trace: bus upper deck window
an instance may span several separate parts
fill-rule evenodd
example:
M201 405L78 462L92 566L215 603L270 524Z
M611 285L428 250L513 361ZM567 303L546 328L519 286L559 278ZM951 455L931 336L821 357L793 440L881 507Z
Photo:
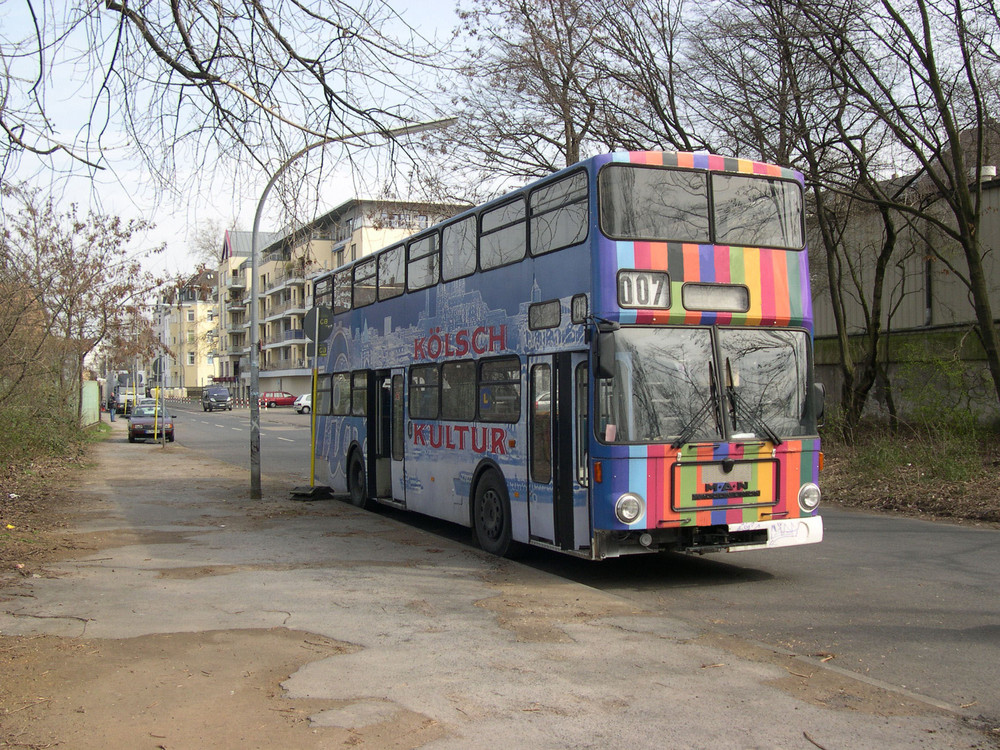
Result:
M589 224L587 199L588 195L586 173L581 171L532 191L530 199L531 223L531 254L535 256L580 243L587 237Z
M446 281L469 275L476 270L476 216L470 216L465 219L445 227L442 232L442 278Z
M347 269L338 272L334 275L333 302L333 308L335 313L341 313L350 310L352 306L352 294L353 286L351 269Z
M404 291L404 279L405 275L404 264L404 247L400 245L378 254L378 300L384 300L401 295Z
M782 180L753 175L731 174L713 174L712 186L716 242L739 246L801 249L805 243L802 221L802 197L800 184L791 180Z
M407 288L411 291L426 288L438 282L440 258L439 236L436 232L412 241L408 247L407 280Z
M376 258L374 257L357 264L354 269L353 306L357 308L371 304L376 301Z
M604 168L599 175L598 191L600 203L600 224L605 235L614 239L676 241L707 243L710 239L708 186L707 173L700 171L620 164L613 164Z
M486 270L518 261L525 257L527 243L525 199L520 197L515 200L483 213L481 219L480 242L480 268Z

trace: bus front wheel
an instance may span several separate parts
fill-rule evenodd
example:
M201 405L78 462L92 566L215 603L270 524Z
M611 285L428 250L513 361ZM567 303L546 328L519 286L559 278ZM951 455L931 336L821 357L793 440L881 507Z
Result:
M505 484L500 476L494 471L487 471L477 484L473 509L473 526L477 542L484 551L503 557L510 553L513 545L512 538L510 505Z
M366 508L368 504L364 467L361 459L359 453L353 453L349 461L347 476L350 502L357 507L362 508Z

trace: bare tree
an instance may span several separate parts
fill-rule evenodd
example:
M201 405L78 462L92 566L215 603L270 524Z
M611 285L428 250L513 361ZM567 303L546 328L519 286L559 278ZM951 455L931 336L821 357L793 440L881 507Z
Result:
M603 74L600 95L599 117L595 130L608 148L623 148L628 150L673 149L684 151L712 150L716 126L726 123L726 119L706 107L699 107L696 95L702 72L691 27L699 16L699 11L682 0L628 0L607 6L601 19L606 31L601 37L600 66Z
M4 268L16 269L19 278L18 297L20 313L13 326L27 325L38 340L34 351L20 347L20 379L52 376L59 384L65 402L75 403L86 357L107 338L119 335L135 322L126 313L156 288L160 281L142 269L141 260L150 252L158 252L162 247L138 253L130 245L135 235L149 228L147 223L91 213L81 218L75 205L61 212L51 199L42 199L36 191L9 191L21 206L20 211L6 214L3 232ZM55 371L45 368L44 352L55 353ZM19 342L18 335L6 340Z
M382 142L390 129L422 118L426 107L407 77L430 60L402 19L382 0L349 3L341 0L179 0L172 2L107 0L101 3L74 0L65 6L24 0L22 24L13 24L0 50L0 123L7 138L0 146L0 159L5 168L27 153L56 167L62 154L92 168L107 165L106 147L120 147L118 131L126 132L147 168L166 183L183 173L200 180L221 159L239 169L256 168L296 151L304 143L336 135L371 132L374 140L359 139L355 144ZM48 93L57 66L72 66L80 77L78 97L88 113L73 143L61 143L50 115Z
M982 201L981 174L996 127L989 114L1000 103L994 81L999 29L995 15L984 4L953 0L939 5L920 0L905 4L876 0L854 7L855 21L851 26L831 22L830 6L811 1L795 3L808 23L804 35L816 60L825 64L832 79L850 95L855 107L869 113L892 137L891 145L881 152L896 157L896 171L908 172L916 177L910 190L878 189L872 197L880 209L893 213L914 231L924 236L926 247L966 285L997 397L1000 402L1000 337L994 325L981 237ZM887 186L885 174L881 182L869 179L869 185ZM869 147L865 157L870 160L880 155ZM933 240L935 233L948 240L944 245ZM958 264L948 250L958 248Z
M191 245L191 256L197 266L217 267L220 261L221 245L221 240L227 230L236 230L235 222L225 227L221 222L214 220L207 220L198 223L194 230L194 235Z
M578 161L593 138L602 73L594 67L601 25L599 4L577 0L500 0L475 0L459 13L463 23L458 35L468 46L462 73L449 104L459 115L460 125L432 139L449 154L449 162L462 164L467 174L488 174L499 182L545 175Z

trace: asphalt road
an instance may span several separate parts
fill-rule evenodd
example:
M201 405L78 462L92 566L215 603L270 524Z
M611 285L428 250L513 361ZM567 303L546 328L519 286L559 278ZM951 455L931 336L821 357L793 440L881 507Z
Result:
M176 415L175 424L176 441L184 446L246 469L249 483L250 457L250 409L237 407L230 411L204 412L199 402L169 401L171 415ZM310 463L310 415L297 413L290 407L260 410L260 456L262 473L275 476L291 476L305 485L309 485Z
M527 550L521 561L537 568L606 591L713 631L814 658L830 668L841 669L867 680L904 690L975 716L981 714L1000 727L1000 576L1000 530L859 513L825 507L825 540L820 545L699 557L681 555L639 556L593 563L535 549ZM178 405L177 439L181 444L237 465L249 467L249 410L203 413L198 405ZM296 476L307 485L309 472L309 418L288 408L261 413L262 472ZM390 515L422 529L471 544L468 530L438 521L386 510Z
M662 610L665 614L705 625L713 630L820 659L827 665L990 718L1000 726L1000 624L1000 531L825 508L825 541L815 546L698 557L679 555L623 558L595 565L531 553L534 566Z

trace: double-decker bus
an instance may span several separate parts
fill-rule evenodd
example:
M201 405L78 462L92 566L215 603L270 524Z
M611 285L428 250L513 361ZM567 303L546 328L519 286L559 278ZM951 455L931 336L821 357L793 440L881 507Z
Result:
M333 310L327 335L321 337L314 403L316 479L362 508L375 501L469 526L482 549L504 556L521 542L594 559L648 551L700 552L780 547L821 541L818 420L822 409L822 387L813 380L811 296L804 233L802 174L786 168L700 153L626 152L596 156L457 216L315 280L316 305Z

